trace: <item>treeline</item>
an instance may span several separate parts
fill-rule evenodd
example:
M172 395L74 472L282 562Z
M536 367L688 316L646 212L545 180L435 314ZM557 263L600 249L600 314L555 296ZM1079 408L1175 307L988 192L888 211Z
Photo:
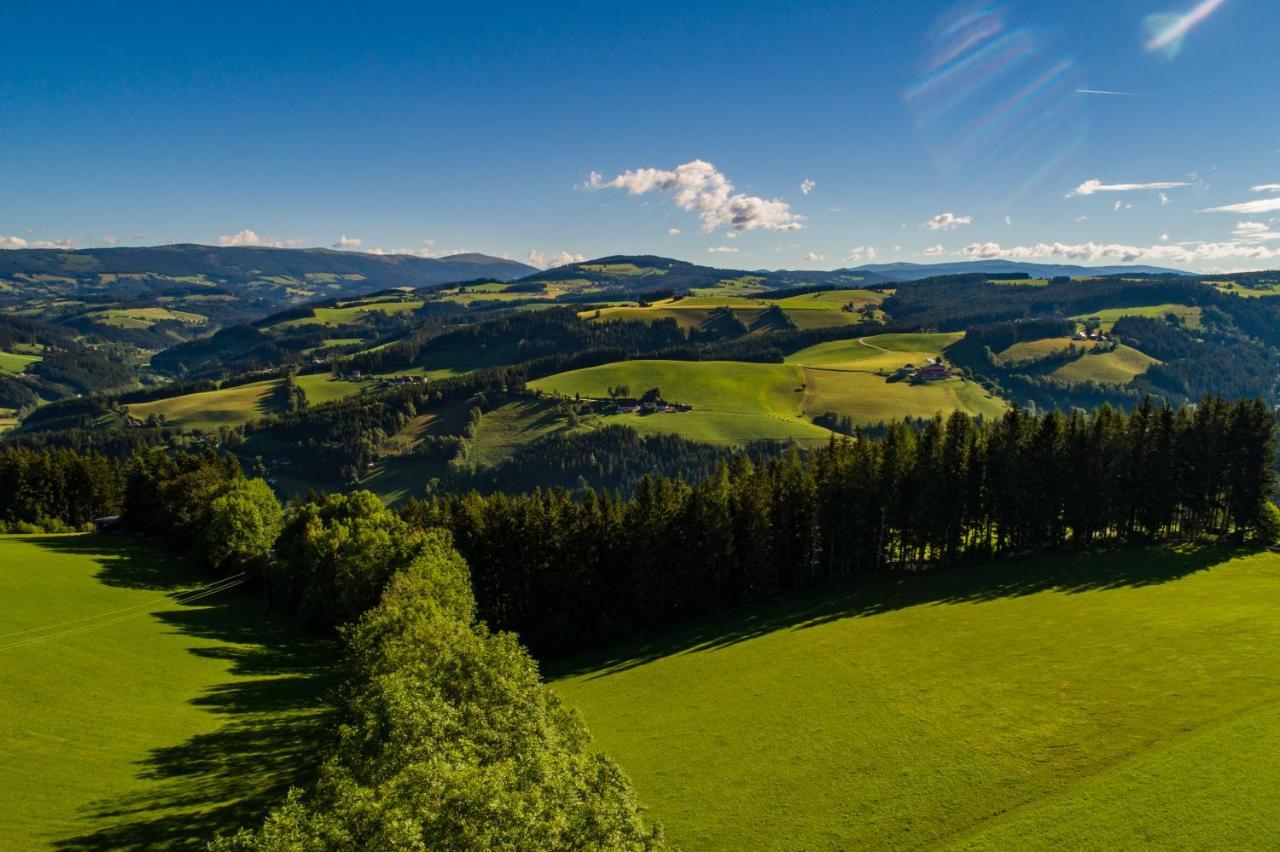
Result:
M1126 343L1161 361L1136 379L1135 386L1176 399L1195 399L1209 393L1229 398L1260 397L1270 399L1275 398L1280 374L1280 352L1237 332L1214 308L1205 308L1203 314L1205 327L1193 333L1171 322L1143 317L1122 317L1114 325L1113 334Z
M1229 403L1210 397L1194 411L1142 404L1129 417L1104 405L1090 415L1051 413L1038 419L1017 408L991 424L958 413L915 430L894 423L881 439L838 440L806 457L794 454L761 466L741 456L695 486L667 478L644 479L628 499L588 489L578 501L562 490L519 495L448 495L408 503L404 513L418 526L446 526L469 563L482 618L499 629L515 629L538 654L567 654L722 609L837 580L1046 550L1248 531L1268 521L1275 451L1273 414L1257 401Z
M124 496L124 472L121 462L95 452L80 453L69 450L38 451L20 448L0 449L0 532L57 532L84 527L92 519L120 513Z
M520 447L511 458L489 468L454 471L443 477L435 486L435 493L496 492L519 493L541 488L562 488L576 494L583 494L590 489L610 491L630 495L645 476L679 477L688 482L698 482L713 474L721 463L744 453L756 463L781 456L789 445L784 442L759 441L740 449L707 444L672 435L641 435L627 426L611 425L583 433L550 435Z

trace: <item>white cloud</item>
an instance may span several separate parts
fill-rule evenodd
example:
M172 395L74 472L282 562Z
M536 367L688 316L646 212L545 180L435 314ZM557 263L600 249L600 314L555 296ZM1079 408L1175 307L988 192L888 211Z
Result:
M666 233L670 236L677 236L682 233L681 229L677 228L669 228Z
M1186 264L1227 258L1261 260L1280 258L1280 250L1236 241L1190 244L1156 245L1145 247L1087 242L1078 244L1050 243L1005 247L993 242L971 244L958 251L958 255L978 259L1004 258L1009 259L1053 258L1081 262L1169 262Z
M333 247L338 249L353 248L359 248L362 244L362 240L359 238L349 238L344 233Z
M1088 216L1083 214L1075 218L1074 222L1083 222L1088 221Z
M824 259L824 255L811 251L804 255L804 261L819 261Z
M1270 183L1268 184L1259 184L1251 187L1251 191L1256 192L1280 192L1280 183Z
M1161 234L1159 238L1161 242L1166 242L1170 239L1169 234L1165 233Z
M709 162L694 160L670 170L647 168L629 170L609 180L594 171L590 175L585 188L596 190L609 188L626 190L630 195L640 195L653 191L669 193L679 208L699 214L702 232L711 232L723 227L735 232L763 229L777 231L789 231L801 228L804 217L791 211L789 204L777 199L771 200L733 192L733 184Z
M120 242L120 237L116 235L105 235L99 240L103 245L111 247L117 246Z
M68 250L76 248L71 240L57 240L53 241L43 240L29 240L16 236L7 236L0 235L0 249L63 249Z
M707 251L714 254L731 253L738 253L739 249L735 247L723 246L714 246L712 247L708 247Z
M223 235L218 237L218 245L226 247L250 246L284 248L304 245L307 241L301 238L296 238L285 240L275 240L261 236L251 229L243 229L233 235Z
M1012 217L1007 214L1004 217L1004 222L1006 226L1012 226Z
M943 246L940 244L936 244L927 248L923 252L923 254L931 257L943 254L944 250Z
M1160 190L1184 187L1191 185L1187 182L1170 182L1128 183L1106 184L1097 179L1091 179L1083 182L1064 197L1088 196L1100 192L1122 192L1152 190Z
M562 250L545 255L540 250L530 250L527 256L527 263L542 269L549 269L569 264L582 262L586 260L585 256L579 253L573 253Z
M864 259L869 262L878 259L878 251L876 247L859 245L850 250L846 257L846 262L862 262Z
M807 195L816 187L816 183L814 180L805 178L801 183L800 187L802 194Z
M1132 204L1117 200L1114 203L1113 208L1116 212L1122 209L1132 209Z
M1204 209L1198 212L1225 212L1243 214L1261 213L1280 210L1280 197L1223 205Z
M1237 223L1233 234L1236 238L1247 241L1267 241L1280 239L1280 232L1272 230L1269 224L1255 221L1242 221Z
M967 225L972 223L972 216L957 216L949 212L945 212L934 216L923 225L930 230L951 230L962 225Z
M1164 192L1159 192L1158 195L1161 205L1162 206L1167 206L1169 202L1169 196Z

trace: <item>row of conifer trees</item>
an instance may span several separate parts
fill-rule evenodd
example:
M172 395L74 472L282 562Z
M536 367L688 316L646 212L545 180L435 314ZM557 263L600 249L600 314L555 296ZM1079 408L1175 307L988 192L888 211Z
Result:
M629 499L589 490L578 500L561 491L536 490L524 495L447 495L408 505L405 515L422 526L446 526L470 565L481 616L496 628L515 630L541 655L574 652L714 611L841 579L922 569L1009 555L1250 531L1274 517L1268 502L1274 478L1274 415L1259 401L1226 402L1211 398L1193 409L1140 405L1129 415L1104 406L1091 413L1031 415L1017 408L988 423L958 413L914 429L894 424L879 439L834 440L823 449L757 466L742 456L696 485L669 478L645 479Z

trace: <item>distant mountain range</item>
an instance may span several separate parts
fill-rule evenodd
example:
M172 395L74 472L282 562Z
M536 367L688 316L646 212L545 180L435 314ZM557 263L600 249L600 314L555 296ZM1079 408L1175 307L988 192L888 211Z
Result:
M537 268L515 261L479 254L460 254L437 259L407 255L385 255L318 248L295 249L263 247L217 247L190 244L67 250L45 249L0 250L0 276L57 276L79 281L104 275L198 278L221 283L241 283L279 276L305 281L308 276L337 276L343 280L360 283L353 286L363 292L396 286L417 287L482 278L510 280L537 272Z
M1142 275L1185 275L1189 273L1174 269L1142 265L1121 265L1090 267L1078 265L1048 264L994 259L941 263L904 263L867 264L843 270L849 272L878 276L888 281L912 281L929 277L962 274L984 274L993 275L1026 273L1029 277L1038 278L1121 275L1127 274Z

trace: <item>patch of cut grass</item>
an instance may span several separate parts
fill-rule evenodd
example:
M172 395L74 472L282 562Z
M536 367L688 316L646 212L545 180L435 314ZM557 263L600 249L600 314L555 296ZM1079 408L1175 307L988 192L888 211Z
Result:
M7 686L0 690L0 849L52 849L201 848L212 836L258 822L292 785L305 784L318 756L326 718L322 699L331 685L336 645L309 636L268 612L260 600L232 591L189 601L172 596L211 581L189 564L130 537L81 536L0 536L0 665Z
M1160 362L1136 349L1121 344L1112 351L1101 353L1089 353L1053 371L1050 375L1068 382L1083 382L1091 380L1101 384L1126 384L1143 373L1151 366Z
M23 372L34 363L39 362L43 356L38 354L31 354L16 352L6 352L0 351L0 373L18 374Z
M238 426L271 413L282 412L282 400L277 392L282 380L273 379L239 386L138 403L131 403L127 407L131 416L144 420L152 414L162 414L171 425L183 428L213 431L222 426Z
M1177 316L1186 328L1199 328L1201 321L1201 307L1167 303L1166 304L1118 308L1112 308L1072 317L1072 319L1082 322L1089 319L1098 319L1103 330L1110 331L1118 319L1125 316L1163 318L1170 314Z
M890 580L800 597L700 622L563 666L552 688L583 716L599 747L619 762L672 842L690 850L946 847L992 849L1266 848L1273 843L1280 802L1273 794L1280 769L1280 554L1153 548L1016 561Z

